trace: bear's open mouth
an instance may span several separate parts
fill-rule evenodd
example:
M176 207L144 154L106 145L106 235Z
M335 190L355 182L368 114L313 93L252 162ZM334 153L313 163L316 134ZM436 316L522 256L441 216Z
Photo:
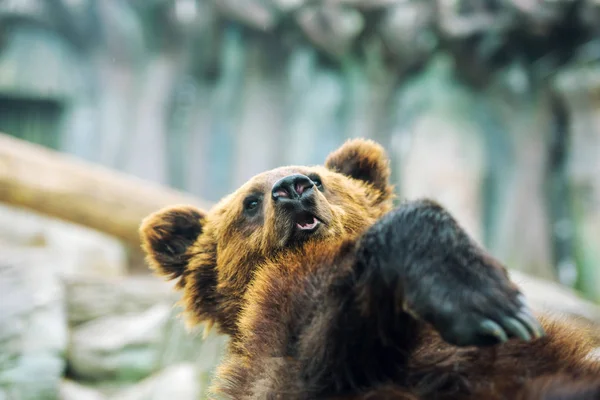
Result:
M317 228L320 223L319 219L318 219L312 214L303 212L296 216L295 220L296 226L299 230L306 231L311 231Z

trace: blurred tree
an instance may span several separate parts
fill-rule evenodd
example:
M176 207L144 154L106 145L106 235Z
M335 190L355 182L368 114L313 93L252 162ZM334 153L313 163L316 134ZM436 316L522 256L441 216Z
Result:
M590 298L600 298L600 256L595 249L600 223L599 141L598 104L600 45L600 4L595 0L559 0L548 2L529 0L347 0L324 1L292 0L31 0L20 2L0 0L0 97L7 92L1 82L13 82L14 63L1 63L13 47L27 53L14 32L42 29L62 40L66 59L54 72L25 67L42 78L27 99L39 97L43 86L69 88L55 132L61 132L59 148L151 180L170 184L211 200L216 200L258 171L286 163L316 163L349 136L365 136L380 140L392 155L393 176L401 196L432 195L449 207L474 235L510 266L581 288ZM59 72L73 79L58 81Z
M577 162L580 178L574 175L572 163L584 152L600 157L591 135L585 142L592 146L586 150L573 148L578 118L590 119L594 106L583 114L573 110L573 88L555 85L567 68L589 65L596 70L600 60L600 5L592 0L543 2L515 0L343 1L329 2L244 0L216 2L221 14L261 31L278 34L285 50L290 49L290 61L303 51L314 56L300 70L306 77L298 92L289 89L297 110L303 97L315 93L306 103L322 114L303 113L286 124L301 130L291 131L292 160L312 163L310 148L330 148L345 137L356 135L375 137L388 146L394 156L396 176L401 196L429 195L439 199L454 211L476 237L515 267L568 284L577 284L592 298L600 297L600 260L583 237L596 237L591 230L598 229L596 207L581 205L582 198L589 197L589 204L597 203L598 180L581 176L598 176L595 161ZM371 93L379 93L382 99L376 109L370 105ZM336 103L324 103L332 90L340 94ZM587 195L583 195L576 182L585 181ZM320 80L320 71L326 72L328 81ZM365 122L377 114L377 123ZM385 84L377 87L377 78ZM319 89L309 89L313 82Z

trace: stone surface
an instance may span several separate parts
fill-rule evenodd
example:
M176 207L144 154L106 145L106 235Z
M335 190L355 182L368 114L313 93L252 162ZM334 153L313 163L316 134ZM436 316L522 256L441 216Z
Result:
M141 312L158 303L165 302L172 304L177 300L178 296L173 289L173 285L153 276L140 276L130 277L75 277L66 279L65 284L67 299L68 320L72 324L77 324L89 321L96 318L129 313Z
M165 340L166 325L171 315L171 306L167 304L159 304L143 312L105 317L97 319L74 328L68 354L69 365L75 377L94 381L104 380L133 381L143 378L156 371L159 366L161 351L161 345Z
M64 354L67 342L67 325L63 299L63 291L57 273L62 263L47 251L15 248L2 248L0 252L0 398L25 400L32 399L55 399L60 379L65 367Z
M90 229L36 214L26 210L0 204L0 245L11 246L21 246L50 249L61 259L61 273L67 276L75 275L121 276L127 271L127 256L124 246L116 239Z
M40 352L33 354L32 353L19 355L5 370L3 366L0 372L0 399L37 400L52 400L56 399L58 389L58 385L64 369L64 360L52 352Z
M171 366L153 375L139 383L111 397L111 400L182 400L197 400L201 398L202 386L199 379L197 370L193 364L189 363L183 363Z
M169 283L165 283L153 276L120 278L78 278L66 280L68 310L73 332L68 357L70 370L76 379L114 384L118 386L129 385L167 366L184 362L192 362L196 365L198 378L203 385L207 385L214 370L219 361L226 342L226 337L211 334L203 340L203 327L187 329L180 315L182 310L174 305L178 297Z
M100 392L94 389L85 386L73 381L69 380L65 380L61 382L59 390L59 400L105 400L108 398Z
M553 314L561 314L571 316L580 317L600 325L600 306L584 299L573 291L563 286L547 280L536 278L515 270L510 270L509 273L514 282L519 285L533 308L537 311Z

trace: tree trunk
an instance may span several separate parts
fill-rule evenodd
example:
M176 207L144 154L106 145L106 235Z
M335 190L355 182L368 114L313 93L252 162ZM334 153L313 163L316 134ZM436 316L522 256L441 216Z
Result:
M191 204L207 210L209 203L187 195L91 164L0 134L0 201L22 207L98 230L114 236L135 247L139 247L138 226L144 217L162 207L174 204Z
M600 74L597 69L573 68L564 71L557 81L556 86L565 99L571 115L570 133L567 156L567 170L570 201L573 219L572 224L566 228L567 234L573 235L575 244L575 255L578 267L576 287L592 300L600 302L600 251L598 245L600 234L600 100L598 95L600 87Z

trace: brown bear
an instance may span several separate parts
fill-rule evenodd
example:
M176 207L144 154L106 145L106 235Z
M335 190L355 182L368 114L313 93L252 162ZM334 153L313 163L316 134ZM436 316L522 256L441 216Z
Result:
M230 337L228 354L215 379L214 394L235 400L258 399L600 399L600 363L591 356L596 345L586 332L569 324L533 316L518 288L509 280L504 267L473 241L445 209L430 200L409 201L394 208L388 160L382 147L374 142L355 138L328 156L324 166L295 166L278 168L255 176L207 213L188 206L171 207L149 216L141 225L141 238L151 266L167 279L178 279L177 287L183 291L182 303L192 323L207 322Z

